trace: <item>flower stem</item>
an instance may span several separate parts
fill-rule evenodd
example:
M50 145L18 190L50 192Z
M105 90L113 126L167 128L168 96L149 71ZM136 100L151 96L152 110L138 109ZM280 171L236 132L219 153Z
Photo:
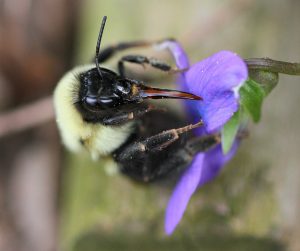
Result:
M274 60L269 58L253 58L251 59L245 59L245 61L249 69L258 70L263 70L276 73L281 73L291 75L300 75L300 63L292 63L281 61Z

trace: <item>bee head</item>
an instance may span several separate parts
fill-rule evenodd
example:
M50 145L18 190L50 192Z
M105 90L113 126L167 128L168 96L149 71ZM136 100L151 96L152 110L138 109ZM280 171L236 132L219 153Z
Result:
M79 98L80 102L84 105L89 109L94 110L108 110L112 108L116 108L126 104L135 103L141 102L143 98L141 94L138 90L138 85L131 82L130 80L121 78L114 72L104 68L101 68L101 76L100 76L97 68L93 68L79 75L80 81L80 87Z
M97 111L107 111L115 108L120 109L126 105L131 104L137 104L146 99L161 99L165 98L188 99L199 100L201 98L192 94L179 91L149 87L136 80L126 79L128 78L122 78L114 72L105 68L101 68L101 76L100 76L97 68L93 68L79 75L80 83L79 100L83 106L85 106L88 110Z

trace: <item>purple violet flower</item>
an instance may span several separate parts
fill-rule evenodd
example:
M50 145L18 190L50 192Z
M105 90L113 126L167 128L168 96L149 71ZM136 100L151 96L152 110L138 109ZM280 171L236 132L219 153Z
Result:
M238 90L248 77L247 67L242 59L234 53L227 51L221 51L189 67L189 61L187 56L180 44L174 41L167 41L159 44L159 49L169 49L173 56L179 69L189 69L180 75L179 82L181 89L203 97L203 102L198 102L186 101L185 104L190 117L193 122L198 121L202 118L204 126L195 131L197 136L219 132L225 124L239 108L239 97ZM166 210L165 223L165 231L169 236L173 232L183 215L189 201L194 192L201 186L215 178L219 173L222 168L234 155L238 146L237 139L228 154L224 155L220 144L205 153L200 153L195 156L191 164L184 172L176 186L170 199Z

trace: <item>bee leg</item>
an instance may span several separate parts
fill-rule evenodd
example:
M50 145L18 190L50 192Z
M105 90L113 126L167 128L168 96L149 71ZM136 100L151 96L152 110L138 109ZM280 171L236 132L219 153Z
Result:
M187 151L191 153L193 155L197 154L199 152L204 152L209 150L217 145L221 143L221 135L219 134L213 134L204 136L200 137L189 139L185 147ZM239 140L241 140L247 137L248 137L248 131L246 130L242 130L237 133L236 138Z
M143 141L139 142L145 145L145 150L158 151L162 150L170 145L179 138L179 135L199 127L203 125L203 123L201 119L199 122L195 124L191 124L180 128L168 130L161 133L148 138Z
M151 171L146 175L152 179L158 178L163 177L172 172L176 173L180 172L190 164L196 154L201 152L205 152L211 149L220 143L220 135L209 135L204 137L194 138L187 141L185 146L176 150L178 151L173 151L170 156L168 160L163 162L162 163L160 168L152 169L148 169Z
M175 73L182 72L187 69L181 69L173 68L168 64L155 58L149 58L145 56L141 55L129 55L122 57L118 63L118 67L119 73L123 78L125 76L124 67L124 62L134 63L135 64L139 64L143 66L146 64L147 64L153 67L154 68L170 73Z
M152 41L134 41L132 42L124 42L109 46L103 49L100 53L98 57L99 64L100 63L102 63L114 56L117 52L132 48L141 47L146 47L151 45L154 44Z
M175 152L170 153L175 156L167 160L164 159L167 155L164 149L170 146L179 139L180 135L202 125L202 121L198 122L198 123L175 129L168 130L140 141L134 142L117 150L113 156L117 162L121 165L121 171L138 180L146 182L154 179L163 176L171 170L183 165L192 160L192 158L189 153L184 154L185 150L184 148L180 148ZM159 167L163 164L163 168Z
M197 122L199 123L193 124L187 125L187 126L175 129L171 129L150 137L144 140L137 142L135 142L127 147L128 148L124 149L120 155L121 159L127 156L132 156L136 154L140 154L142 152L155 151L159 151L169 146L170 145L179 138L179 135L184 133L201 126L204 125L202 121Z
M102 63L114 56L116 53L127 49L134 48L143 47L147 47L159 44L170 40L174 41L174 39L162 39L164 40L154 41L141 41L123 42L119 43L109 46L105 48L99 53L98 60L99 63Z
M128 146L119 153L114 156L117 162L121 164L121 171L125 174L139 181L146 182L157 180L171 173L180 172L190 164L197 153L207 151L214 147L220 143L220 135L215 134L191 139L187 141L184 145L181 145L164 150L168 146L175 142L178 138L178 133L176 134L173 129L151 137L143 141L134 143Z
M120 125L140 117L149 112L155 110L160 110L162 111L164 109L158 108L150 104L148 104L148 105L136 107L130 109L117 112L109 116L104 117L102 121L103 124L106 125Z
M188 141L185 147L186 151L190 153L192 155L194 155L199 152L204 152L209 150L218 144L221 143L221 135L219 134L210 134L212 135L208 135L196 138L193 138Z

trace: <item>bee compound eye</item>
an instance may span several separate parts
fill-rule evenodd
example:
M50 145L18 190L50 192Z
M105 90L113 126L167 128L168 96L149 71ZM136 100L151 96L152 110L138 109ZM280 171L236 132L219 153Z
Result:
M98 100L99 104L110 106L114 104L115 103L116 103L114 99L107 97L103 97L105 98L101 98Z
M87 109L98 110L104 110L116 107L122 104L122 101L119 96L115 95L105 95L101 96L86 96L83 101L83 102Z
M85 103L88 105L93 107L97 105L97 98L95 97L89 97L89 96L85 98Z

